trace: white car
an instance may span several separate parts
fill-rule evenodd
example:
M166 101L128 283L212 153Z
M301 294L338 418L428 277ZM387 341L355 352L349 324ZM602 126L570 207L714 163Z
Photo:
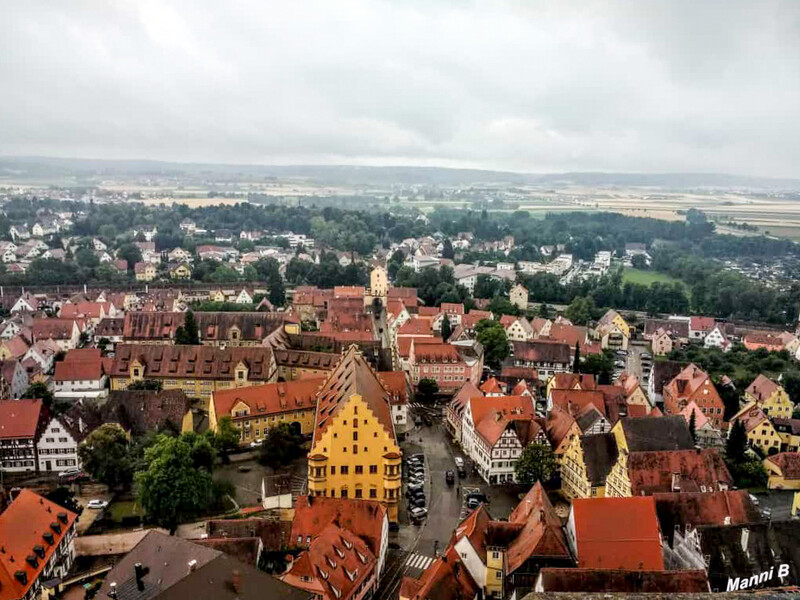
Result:
M426 508L418 507L410 508L409 512L413 520L420 520L426 517L428 512Z
M263 440L257 439L250 443L250 447L253 448L257 448L261 446Z
M463 468L464 464L464 461L462 457L455 457L454 461L455 461L456 466L459 468Z
M90 509L104 509L109 505L108 501L103 500L99 499L93 499L88 502L87 507Z
M80 475L82 470L78 468L71 468L65 470L58 473L58 478L63 478Z

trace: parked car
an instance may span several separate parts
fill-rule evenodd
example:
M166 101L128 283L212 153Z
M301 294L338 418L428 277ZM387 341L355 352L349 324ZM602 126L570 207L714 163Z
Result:
M430 417L426 414L423 418L423 423L424 421L425 426L429 427L432 426L433 423Z
M618 350L617 352L616 350L616 355L622 357L626 357L628 353L624 350Z
M399 523L395 522L390 522L389 525L389 531L392 532L398 532L399 530ZM400 544L393 543L389 543L389 548L392 549L400 549L402 548L398 545Z
M468 500L475 499L482 503L489 503L488 497L482 492L478 491L467 493L466 498Z
M90 509L104 509L109 505L108 501L103 500L99 499L93 499L88 502L87 507Z
M422 424L422 420L418 415L416 418L415 416L414 422L416 426L421 426Z
M480 506L481 504L480 500L476 498L469 498L467 501L467 508L470 509L474 509Z
M414 484L423 485L425 480L424 475L421 475L417 476L413 476L409 477L408 482L409 486L410 485Z
M420 497L424 498L425 494L423 490L413 490L410 495L409 497L413 499L414 498L420 498Z
M250 442L249 446L252 448L257 448L261 446L263 440L259 439L256 439L251 442Z
M460 468L464 466L464 460L462 457L458 456L457 455L454 459L456 466Z
M446 483L451 486L454 484L455 480L455 475L454 471L450 470L447 470L445 474Z
M427 515L428 512L426 508L418 507L414 507L409 510L410 515L413 520L418 521L424 519Z
M416 497L412 497L409 501L409 504L414 507L425 507L426 503L425 498L424 496L414 496Z
M65 470L58 473L58 478L68 478L77 475L81 475L81 469L77 468L70 468Z
M414 453L416 454L412 454L409 458L411 459L415 459L424 460L425 455L423 454L425 453Z

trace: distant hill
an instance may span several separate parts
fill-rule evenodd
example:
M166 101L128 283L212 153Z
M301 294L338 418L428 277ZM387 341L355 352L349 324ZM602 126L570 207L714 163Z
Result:
M371 185L403 184L456 185L474 185L489 184L558 186L575 185L598 187L651 187L681 189L712 188L748 188L766 190L800 190L800 179L773 179L713 173L619 173L585 172L545 174L535 174L485 170L431 167L318 165L242 165L168 162L145 160L118 160L36 157L0 157L0 179L29 180L45 179L52 180L88 180L118 177L177 177L198 178L206 180L301 179L328 184Z

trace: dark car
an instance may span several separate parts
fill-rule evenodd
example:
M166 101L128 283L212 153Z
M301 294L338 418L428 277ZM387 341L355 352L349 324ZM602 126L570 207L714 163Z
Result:
M425 426L429 427L432 426L433 423L431 418L427 414L423 417L423 421L425 425Z
M398 532L400 528L399 523L395 522L390 522L389 525L389 531L392 532ZM398 544L394 543L394 548L392 549L401 549L401 548ZM390 543L389 546L391 548L393 547L393 543Z
M466 471L464 467L459 467L457 472L458 472L459 479L460 478L465 478L467 475Z
M409 500L409 506L415 507L422 508L426 506L426 501L424 496L417 496L419 497L414 497Z
M445 474L446 483L449 485L453 485L455 481L455 475L454 471L450 470L447 470Z
M424 460L425 455L423 454L425 453L414 453L416 454L412 454L409 458L411 459L415 459Z

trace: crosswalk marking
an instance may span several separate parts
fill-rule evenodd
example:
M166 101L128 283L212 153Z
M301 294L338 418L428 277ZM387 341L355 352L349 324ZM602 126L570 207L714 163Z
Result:
M423 571L428 568L435 558L415 553L410 555L405 564L409 567L422 570Z

